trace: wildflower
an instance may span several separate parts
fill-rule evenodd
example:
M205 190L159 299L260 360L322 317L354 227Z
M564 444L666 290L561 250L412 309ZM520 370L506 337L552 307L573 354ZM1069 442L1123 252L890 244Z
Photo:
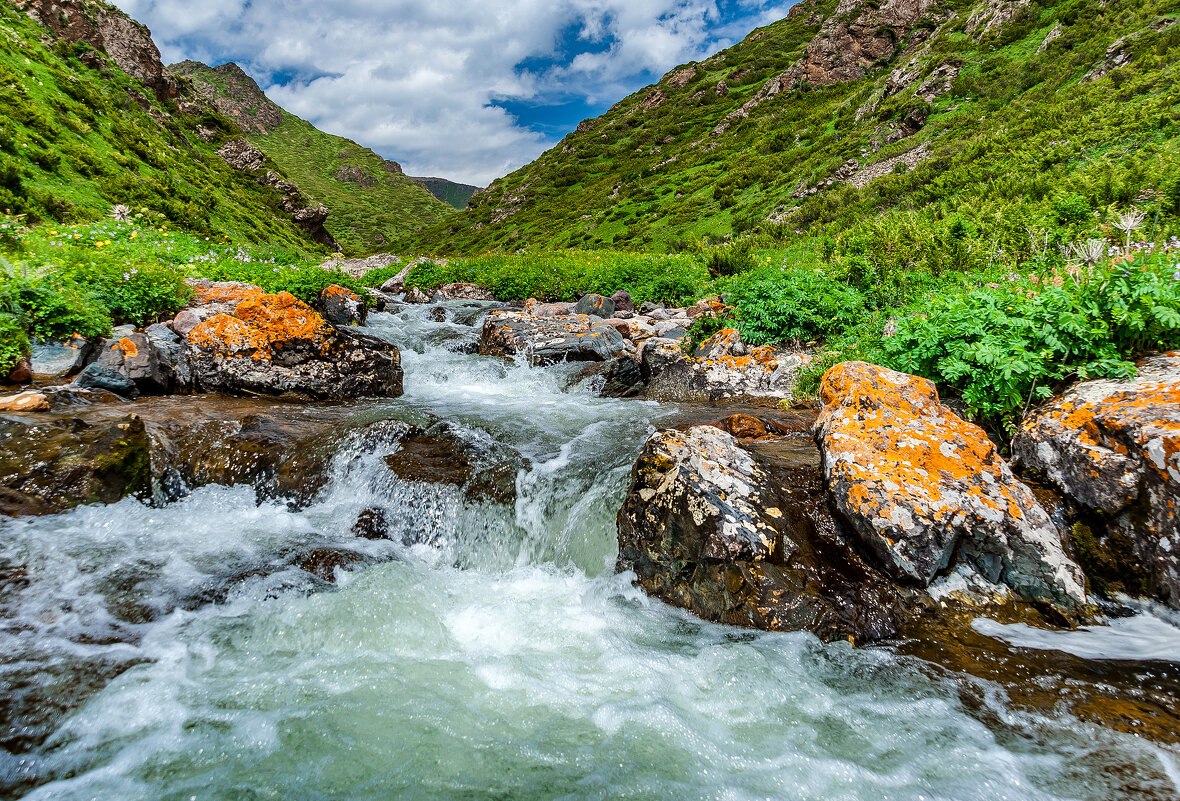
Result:
M137 238L138 235L138 231L133 231L130 238L133 239Z
M131 275L127 272L123 272L123 277L124 281L129 281L131 277Z
M123 204L118 204L113 207L111 214L112 218L119 222L128 222L131 217L131 212L130 208Z
M1140 209L1134 208L1117 216L1113 224L1118 229L1122 231L1126 234L1126 246L1129 250L1131 243L1131 233L1141 227L1146 218L1146 213Z

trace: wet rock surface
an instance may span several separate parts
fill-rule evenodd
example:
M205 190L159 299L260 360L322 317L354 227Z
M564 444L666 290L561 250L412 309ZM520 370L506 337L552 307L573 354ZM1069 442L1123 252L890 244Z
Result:
M893 636L900 625L894 611L900 605L896 590L841 541L829 519L807 513L824 507L823 496L813 471L804 466L789 483L775 477L749 453L737 447L733 438L712 427L694 427L686 432L666 431L652 435L635 465L630 487L618 518L620 570L634 570L640 585L653 595L709 620L770 630L807 630L825 640L848 639L871 641Z
M31 370L34 375L46 378L71 377L80 371L88 362L94 346L88 339L76 337L65 341L45 342L35 344L32 349Z
M627 347L617 330L595 318L585 315L538 317L520 312L499 311L489 314L484 324L481 339L481 351L483 355L512 359L520 353L533 365L544 365L564 361L606 361L624 351Z
M83 504L116 502L129 495L147 493L150 489L150 444L143 421L138 416L125 414L113 420L89 422L76 418L0 416L0 515L15 516L53 514Z
M334 285L323 290L313 307L322 315L327 322L334 326L364 325L367 317L367 308L364 300L352 291L340 286Z
M1055 486L1084 513L1074 530L1075 544L1088 569L1099 575L1102 590L1151 597L1180 610L1180 526L1177 521L1177 505L1180 501L1180 353L1170 353L1142 361L1132 381L1097 380L1079 383L1029 416L1012 443L1016 463Z
M994 583L1006 585L1027 600L1053 604L1068 613L1085 605L1083 572L1064 552L1060 533L1028 487L1016 479L982 429L964 421L941 404L935 387L930 381L854 361L835 366L824 377L821 392L825 405L815 427L833 503L885 571L898 580L925 587L956 561L965 561Z

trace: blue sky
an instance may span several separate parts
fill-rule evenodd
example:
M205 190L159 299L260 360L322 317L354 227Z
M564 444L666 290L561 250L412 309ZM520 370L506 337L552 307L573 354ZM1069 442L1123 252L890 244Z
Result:
M150 27L167 63L189 58L212 64L236 61L257 80L276 102L327 131L351 138L402 164L411 175L434 175L482 185L530 161L587 118L599 115L622 97L654 81L677 64L700 59L743 38L752 29L785 16L793 0L369 0L114 0L116 5Z

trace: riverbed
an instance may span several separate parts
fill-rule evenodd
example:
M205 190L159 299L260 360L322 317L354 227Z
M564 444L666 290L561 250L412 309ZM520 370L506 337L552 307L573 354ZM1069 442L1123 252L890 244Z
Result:
M340 432L319 490L307 505L260 497L251 486L203 486L166 505L130 500L46 517L0 521L0 660L9 751L0 755L0 795L35 799L954 799L1174 799L1180 796L1180 749L1171 741L1106 726L1063 709L1014 705L1003 683L932 665L905 648L822 644L811 635L762 633L709 624L647 597L616 569L616 518L636 455L651 432L711 413L651 402L602 398L574 365L538 369L472 354L480 309L456 302L446 322L433 322L421 306L370 316L370 329L402 347L406 394L399 399L330 406ZM471 499L458 488L398 479L383 460L400 446L355 437L358 424L384 419L450 422L467 440L514 450L522 460L511 502ZM1098 647L1075 637L1061 646L1098 665L1125 663L1161 679L1165 698L1176 678L1180 653L1165 659L1177 620L1144 608L1136 624L1105 631ZM1003 649L1054 650L1053 637L985 624L976 630ZM391 539L359 540L352 531L359 513L374 506L390 510ZM313 571L291 555L329 549L352 552L356 558Z

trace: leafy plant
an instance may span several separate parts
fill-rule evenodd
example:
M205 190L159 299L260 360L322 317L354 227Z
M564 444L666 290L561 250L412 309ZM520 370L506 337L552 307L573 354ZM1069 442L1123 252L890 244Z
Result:
M866 312L865 296L857 290L819 271L802 269L762 268L738 276L729 283L724 294L725 299L737 309L737 323L744 340L752 344L766 344L824 339L854 325Z

